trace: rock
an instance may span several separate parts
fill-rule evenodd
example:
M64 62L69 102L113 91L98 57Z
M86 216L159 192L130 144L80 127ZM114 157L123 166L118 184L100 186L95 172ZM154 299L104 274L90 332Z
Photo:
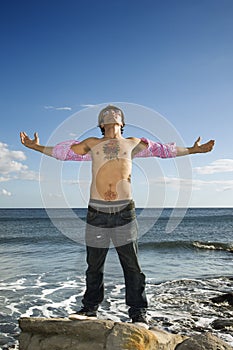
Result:
M174 349L176 350L232 350L233 348L217 337L210 333L205 333L207 334L197 335L193 336L188 339L185 340Z
M211 324L211 326L215 329L223 329L228 327L232 327L233 329L233 319L218 319L214 320Z
M179 335L171 334L156 328L149 330L131 323L127 323L115 322L107 320L85 321L70 321L69 319L49 318L20 318L19 324L22 331L19 338L19 349L22 350L95 350L174 350L176 345L185 339Z
M94 342L95 346L95 350L102 350L107 336L112 328L114 327L114 322L105 320L99 321L71 321L68 319L50 318L21 318L19 321L19 325L22 331L19 338L19 349L22 350L77 350L77 345L79 350L91 350Z
M150 331L154 333L158 340L159 344L159 350L171 350L175 349L176 345L183 342L187 337L182 335L176 334L172 334L160 329L153 327L154 328L150 328Z
M211 298L211 301L215 303L219 303L228 302L229 305L233 305L233 293L226 293L217 297Z
M152 350L159 349L158 345L158 340L155 335L151 332L142 327L127 323L116 323L113 329L109 335L106 342L106 350L121 349L144 350Z
M68 319L58 318L20 318L19 324L22 331L19 338L19 349L22 350L232 350L233 348L215 336L209 333L202 335L196 335L190 338L175 334L172 334L154 327L149 330L131 323L114 322L109 320L81 321L72 321Z

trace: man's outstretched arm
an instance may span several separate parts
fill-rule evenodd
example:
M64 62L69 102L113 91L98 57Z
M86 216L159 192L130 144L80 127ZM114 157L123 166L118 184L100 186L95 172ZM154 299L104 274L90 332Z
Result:
M152 141L145 138L141 138L141 142L138 145L133 152L133 157L139 157L145 158L150 157L169 158L173 158L179 156L183 156L191 154L199 153L203 153L210 152L213 148L215 141L211 140L204 144L200 145L200 136L192 147L182 147L176 146L175 142L164 144L157 142Z
M82 142L75 140L70 140L62 142L54 146L44 146L40 145L39 140L38 133L34 133L34 139L30 139L26 133L25 132L21 132L20 134L21 142L23 145L31 149L35 150L59 160L63 160L84 161L90 161L91 157L89 153L85 153L88 151L85 149L85 143L84 145L80 145ZM72 146L76 146L74 145L79 145L80 150L80 154L75 153L72 149Z
M213 140L211 140L203 144L200 143L201 139L199 136L198 139L197 139L192 147L180 147L176 146L177 154L176 156L182 156L191 154L202 153L206 153L212 151L213 147L214 147L215 141Z
M28 135L24 132L20 132L20 136L21 142L25 147L32 149L47 155L50 156L52 156L53 147L43 146L41 144L40 146L38 133L35 132L34 135L34 139L30 139Z
M154 142L144 138L141 138L141 141L138 145L133 152L133 157L145 158L150 157L171 158L179 156L183 156L191 154L200 153L205 153L210 151L213 149L215 141L211 140L204 144L200 145L200 136L192 147L179 147L174 143L163 144L156 142ZM64 141L59 143L53 147L43 146L39 144L39 140L38 133L34 133L34 139L30 139L25 132L21 132L20 136L22 144L27 147L40 152L47 155L55 158L59 160L84 161L90 161L92 156L88 153L86 153L86 149L82 150L79 155L73 151L77 151L77 145L80 149L80 141L76 140L72 140Z

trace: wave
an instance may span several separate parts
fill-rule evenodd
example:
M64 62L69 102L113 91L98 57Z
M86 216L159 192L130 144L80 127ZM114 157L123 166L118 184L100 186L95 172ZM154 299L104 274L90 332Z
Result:
M143 242L139 242L140 249L146 250L151 249L165 250L170 249L168 250L179 249L193 249L193 242L187 241L169 241L155 242L147 241L149 242L145 242L141 241Z
M64 235L60 234L56 234L54 235L50 235L30 236L21 236L9 237L11 236L0 237L0 245L6 244L13 245L21 245L42 244L62 244L60 245L69 244L78 244Z
M195 248L211 250L220 250L224 251L233 252L233 243L210 242L188 241L164 241L162 242L139 242L140 249L146 250L150 249L165 250L170 249L168 250L179 249L188 249L192 250Z
M157 220L162 222L166 222L170 219L171 220L178 220L186 222L187 221L194 221L194 222L198 220L198 222L202 222L209 221L211 218L211 221L215 222L222 221L228 221L232 222L233 220L233 216L228 214L214 215L192 215L180 216L176 214L175 216L170 217L170 215L164 216L159 216L157 219ZM156 217L153 212L151 215L146 215L146 209L145 212L142 217L138 215L138 219L141 220L151 220L151 219Z
M30 224L32 221L32 224L35 224L35 222L51 222L51 219L55 220L64 221L75 221L76 219L76 217L60 216L51 216L51 218L49 217L20 217L22 218L16 217L17 218L6 217L0 218L0 222L5 222L15 224L18 222L25 222L25 224ZM78 218L84 221L86 220L86 217L82 215L81 217L79 214Z
M219 250L228 251L233 253L233 243L229 243L211 242L206 242L194 241L193 244L194 247L199 249L214 250Z
M176 208L174 213L172 208L136 208L136 212L139 219L150 219L156 217L162 222L171 219L178 220L176 219L181 219L185 221L209 221L210 219L214 221L233 221L233 208L189 208L183 217L184 208ZM69 208L71 209L63 208L32 208L4 209L0 208L0 221L18 221L26 220L42 220L44 219L49 220L49 216L59 219L72 219L74 214L85 219L86 216L87 208ZM173 211L173 217L171 218L170 216ZM143 215L141 216L143 210Z
M163 241L159 242L151 241L147 241L139 241L139 245L141 250L172 250L181 249L188 250L186 249L192 250L196 248L206 250L218 250L225 251L233 253L233 243L212 242L192 241L176 240L178 241ZM48 244L48 243L56 245L72 244L78 244L62 234L58 230L58 232L51 234L40 234L32 236L33 235L17 235L13 236L7 235L0 237L0 244L11 244L15 245L18 244L22 245L39 244Z

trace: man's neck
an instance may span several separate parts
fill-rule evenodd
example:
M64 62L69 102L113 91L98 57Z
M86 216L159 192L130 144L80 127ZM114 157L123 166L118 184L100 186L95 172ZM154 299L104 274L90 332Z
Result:
M115 125L115 124L113 125L109 125L105 127L105 132L104 139L119 139L123 138L121 133L121 129L119 125Z

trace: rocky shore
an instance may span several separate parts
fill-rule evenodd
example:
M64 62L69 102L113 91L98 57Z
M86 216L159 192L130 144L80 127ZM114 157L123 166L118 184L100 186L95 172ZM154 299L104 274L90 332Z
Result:
M82 321L72 321L62 318L35 318L21 318L19 321L21 332L19 339L19 349L22 350L232 350L233 348L223 341L210 333L207 333L190 337L169 333L163 330L153 327L148 330L142 327L129 323L115 322L110 320Z

